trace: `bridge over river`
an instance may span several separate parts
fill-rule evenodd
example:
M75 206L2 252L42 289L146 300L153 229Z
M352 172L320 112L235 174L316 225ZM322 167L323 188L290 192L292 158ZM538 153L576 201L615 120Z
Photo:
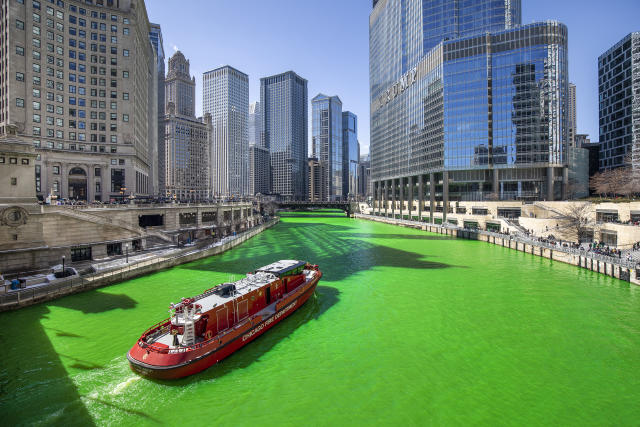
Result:
M348 216L359 211L357 202L341 201L282 201L277 203L279 209L288 210L300 210L323 209L337 209L345 211Z

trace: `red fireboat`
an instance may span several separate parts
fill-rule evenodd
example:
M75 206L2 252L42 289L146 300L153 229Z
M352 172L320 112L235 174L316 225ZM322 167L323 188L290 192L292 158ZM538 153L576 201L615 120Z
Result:
M170 317L146 330L127 354L127 358L133 371L144 376L157 379L176 379L197 373L219 362L258 337L291 314L306 302L313 293L322 274L317 265L295 260L280 260L248 274L241 280L216 286L195 297L182 299L179 303L170 305Z

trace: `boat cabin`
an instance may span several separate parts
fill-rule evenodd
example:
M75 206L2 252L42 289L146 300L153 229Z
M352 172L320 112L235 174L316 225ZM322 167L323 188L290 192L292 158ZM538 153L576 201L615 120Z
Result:
M307 262L302 261L292 260L281 260L261 268L255 272L257 273L260 272L270 273L275 275L281 278L286 276L290 276L297 275L302 273Z

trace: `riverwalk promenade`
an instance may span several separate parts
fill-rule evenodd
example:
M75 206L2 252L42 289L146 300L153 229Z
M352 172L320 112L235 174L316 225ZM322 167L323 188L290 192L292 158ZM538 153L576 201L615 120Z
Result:
M554 244L519 235L506 234L474 229L467 229L451 224L435 224L403 219L396 219L379 216L363 214L355 214L354 217L362 219L418 229L457 238L482 241L553 260L569 264L620 279L640 286L640 271L636 262L594 253L585 250L566 247L559 244Z
M275 217L262 224L253 227L234 236L227 236L219 241L203 247L189 246L173 250L163 250L156 254L150 254L137 258L132 256L130 262L126 263L122 260L101 265L95 273L55 280L51 283L43 283L12 291L0 295L0 312L19 308L55 299L64 296L106 286L149 274L153 272L172 267L222 253L239 245L278 223L280 218Z

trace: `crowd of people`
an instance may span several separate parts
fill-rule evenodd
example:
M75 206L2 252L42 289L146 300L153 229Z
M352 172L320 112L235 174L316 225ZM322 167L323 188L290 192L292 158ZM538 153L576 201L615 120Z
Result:
M622 256L622 250L615 248L611 248L603 243L604 242L599 242L599 243L595 241L588 245L587 252L592 252L601 255L603 255L620 259ZM630 253L628 257L629 260Z

